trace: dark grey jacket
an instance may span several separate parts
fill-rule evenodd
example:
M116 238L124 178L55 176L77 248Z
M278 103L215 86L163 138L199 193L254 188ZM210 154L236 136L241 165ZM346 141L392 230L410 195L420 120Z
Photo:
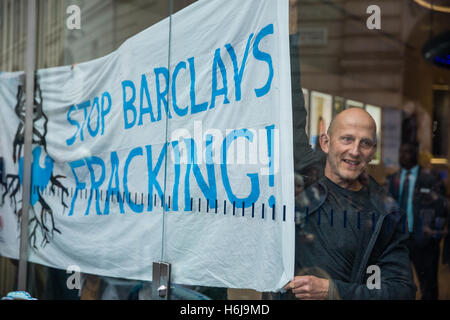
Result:
M349 283L340 280L330 279L329 299L415 299L416 289L413 279L408 250L406 246L408 235L405 218L399 209L396 202L371 178L368 185L371 203L376 210L372 217L373 221L372 235L366 248L356 255L354 265L352 269L351 279ZM320 210L324 210L328 212L333 209L327 200L328 190L322 178L304 192L310 200L307 211L305 206L298 208L300 212L307 213L307 218L312 223L317 220L317 216ZM381 284L379 289L368 289L367 280L371 273L367 273L367 269L371 264L380 267ZM329 257L330 263L334 261L333 257ZM297 228L297 234L301 232L300 228ZM329 237L337 237L332 233Z

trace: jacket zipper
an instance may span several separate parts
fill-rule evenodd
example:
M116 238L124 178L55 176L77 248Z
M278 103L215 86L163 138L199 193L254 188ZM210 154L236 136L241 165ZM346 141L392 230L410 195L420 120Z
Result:
M379 218L375 228L375 231L372 236L367 249L364 255L360 266L356 277L358 283L362 282L362 276L364 271L364 267L367 265L369 258L374 246L380 232L382 224L385 218L386 214L382 213L380 218Z

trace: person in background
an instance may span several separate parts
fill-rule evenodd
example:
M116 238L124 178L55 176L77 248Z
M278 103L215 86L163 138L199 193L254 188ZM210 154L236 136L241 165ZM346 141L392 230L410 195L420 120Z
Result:
M422 300L438 300L438 270L440 251L440 241L447 218L446 200L440 189L440 184L430 170L422 167L418 163L418 149L416 145L406 143L401 145L399 159L401 170L394 174L387 177L390 193L398 203L401 209L406 212L408 232L410 236L407 243L410 254L410 258L414 266L420 284L421 296Z

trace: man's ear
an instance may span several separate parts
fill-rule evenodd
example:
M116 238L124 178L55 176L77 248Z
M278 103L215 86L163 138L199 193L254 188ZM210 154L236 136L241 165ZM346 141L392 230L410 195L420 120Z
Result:
M327 133L322 133L319 138L319 140L321 148L324 153L328 154L329 150L330 138Z

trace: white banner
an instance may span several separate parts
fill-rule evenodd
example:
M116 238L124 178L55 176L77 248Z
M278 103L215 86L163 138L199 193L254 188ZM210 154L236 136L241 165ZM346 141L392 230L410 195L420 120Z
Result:
M35 97L33 163L30 221L30 261L63 269L75 264L85 273L134 279L152 280L152 262L164 261L172 264L172 283L276 291L292 279L294 272L294 194L288 13L288 1L230 1L210 0L197 2L172 16L170 67L168 42L169 22L168 18L129 39L114 53L89 62L37 71ZM4 158L6 176L1 205L0 255L18 258L19 222L21 202L21 174L24 130L19 115L24 114L25 98L21 73L2 73L0 79L0 156Z

